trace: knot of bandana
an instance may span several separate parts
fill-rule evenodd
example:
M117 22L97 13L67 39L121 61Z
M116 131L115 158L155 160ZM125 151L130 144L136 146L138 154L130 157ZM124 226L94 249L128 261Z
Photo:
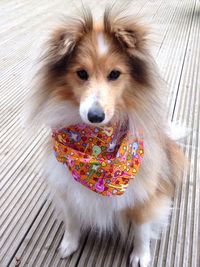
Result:
M129 184L130 179L135 177L139 170L144 154L144 140L142 132L140 132L135 136L131 135L126 129L120 130L117 126L109 127L95 127L84 124L77 124L72 126L53 131L52 135L54 152L58 161L66 165L71 172L74 179L86 187L99 194L106 196L122 195L126 190Z

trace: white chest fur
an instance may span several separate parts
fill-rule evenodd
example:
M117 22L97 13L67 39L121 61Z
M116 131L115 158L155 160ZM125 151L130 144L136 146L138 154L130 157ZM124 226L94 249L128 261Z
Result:
M56 194L65 199L67 208L71 210L76 216L78 216L82 226L96 227L100 230L104 230L106 229L111 230L116 223L119 228L123 228L122 223L124 226L123 210L134 205L135 200L144 196L141 195L142 189L136 181L131 181L129 186L125 193L121 196L106 197L98 194L86 188L78 182L74 180L71 174L66 166L58 162L53 155L49 157L47 169L48 171L47 175L50 183L52 187Z

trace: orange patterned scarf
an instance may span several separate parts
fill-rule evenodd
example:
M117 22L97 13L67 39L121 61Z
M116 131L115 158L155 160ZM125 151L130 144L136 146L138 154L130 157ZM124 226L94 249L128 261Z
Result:
M129 184L130 179L135 177L135 176L139 171L140 165L144 155L144 147L143 134L139 132L137 137L132 135L124 128L120 130L117 126L110 127L106 126L100 127L95 127L84 124L78 124L57 130L53 130L52 136L55 155L58 161L68 166L75 180L91 190L104 196L122 195L126 190Z

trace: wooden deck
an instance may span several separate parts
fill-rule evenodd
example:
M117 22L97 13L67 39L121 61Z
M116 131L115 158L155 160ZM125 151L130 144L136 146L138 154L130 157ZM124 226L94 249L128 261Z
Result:
M128 257L131 247L128 241L125 246L118 236L115 241L106 235L99 239L92 233L87 233L83 236L79 250L71 257L64 260L60 259L57 249L63 234L63 226L60 220L54 218L52 206L40 172L40 161L42 146L47 132L43 130L25 142L26 131L20 126L20 113L27 94L28 88L26 82L28 73L27 69L33 59L32 52L32 45L44 32L44 27L61 13L74 9L74 5L79 6L81 1L55 0L30 0L0 0L0 7L0 266L53 267L81 267L85 266L92 267L96 266L107 267L128 266ZM169 120L179 121L193 130L186 140L183 147L191 163L189 171L184 173L183 185L177 191L170 223L160 240L152 243L152 249L153 257L152 266L185 267L200 267L200 261L200 133L199 129L200 113L200 2L196 0L139 0L133 2L132 9L134 13L147 18L155 28L158 37L154 50L154 54L162 75L168 86L167 99ZM95 11L104 6L104 1L90 1ZM127 229L127 240L131 241L133 237L132 231Z

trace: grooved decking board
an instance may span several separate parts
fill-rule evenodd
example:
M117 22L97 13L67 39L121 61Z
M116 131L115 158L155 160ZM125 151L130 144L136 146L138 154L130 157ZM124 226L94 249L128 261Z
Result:
M53 0L32 1L2 0L0 4L0 215L0 267L16 266L16 259L20 259L20 266L37 267L59 266L72 267L94 266L103 267L128 266L128 257L132 248L133 234L132 228L128 229L125 244L119 236L102 235L100 239L93 232L86 233L82 236L80 246L77 252L65 260L60 259L57 249L62 238L64 230L62 222L55 216L41 172L40 160L42 156L43 144L48 132L44 130L37 132L34 137L26 138L26 129L23 129L20 123L20 115L29 90L27 82L27 68L34 61L33 45L36 41L41 42L39 37L44 34L50 23L60 14L70 13L81 6L81 1ZM168 85L166 89L166 98L169 120L179 121L191 129L191 133L184 142L183 149L190 162L189 170L184 173L183 183L176 193L170 224L163 233L160 240L152 242L152 266L166 267L196 267L200 266L200 223L199 219L200 205L200 166L199 132L200 110L200 18L199 14L200 2L195 0L141 0L132 2L131 7L134 14L145 19L152 25L157 37L153 52L162 76ZM89 1L94 12L98 15L105 5L105 1Z

